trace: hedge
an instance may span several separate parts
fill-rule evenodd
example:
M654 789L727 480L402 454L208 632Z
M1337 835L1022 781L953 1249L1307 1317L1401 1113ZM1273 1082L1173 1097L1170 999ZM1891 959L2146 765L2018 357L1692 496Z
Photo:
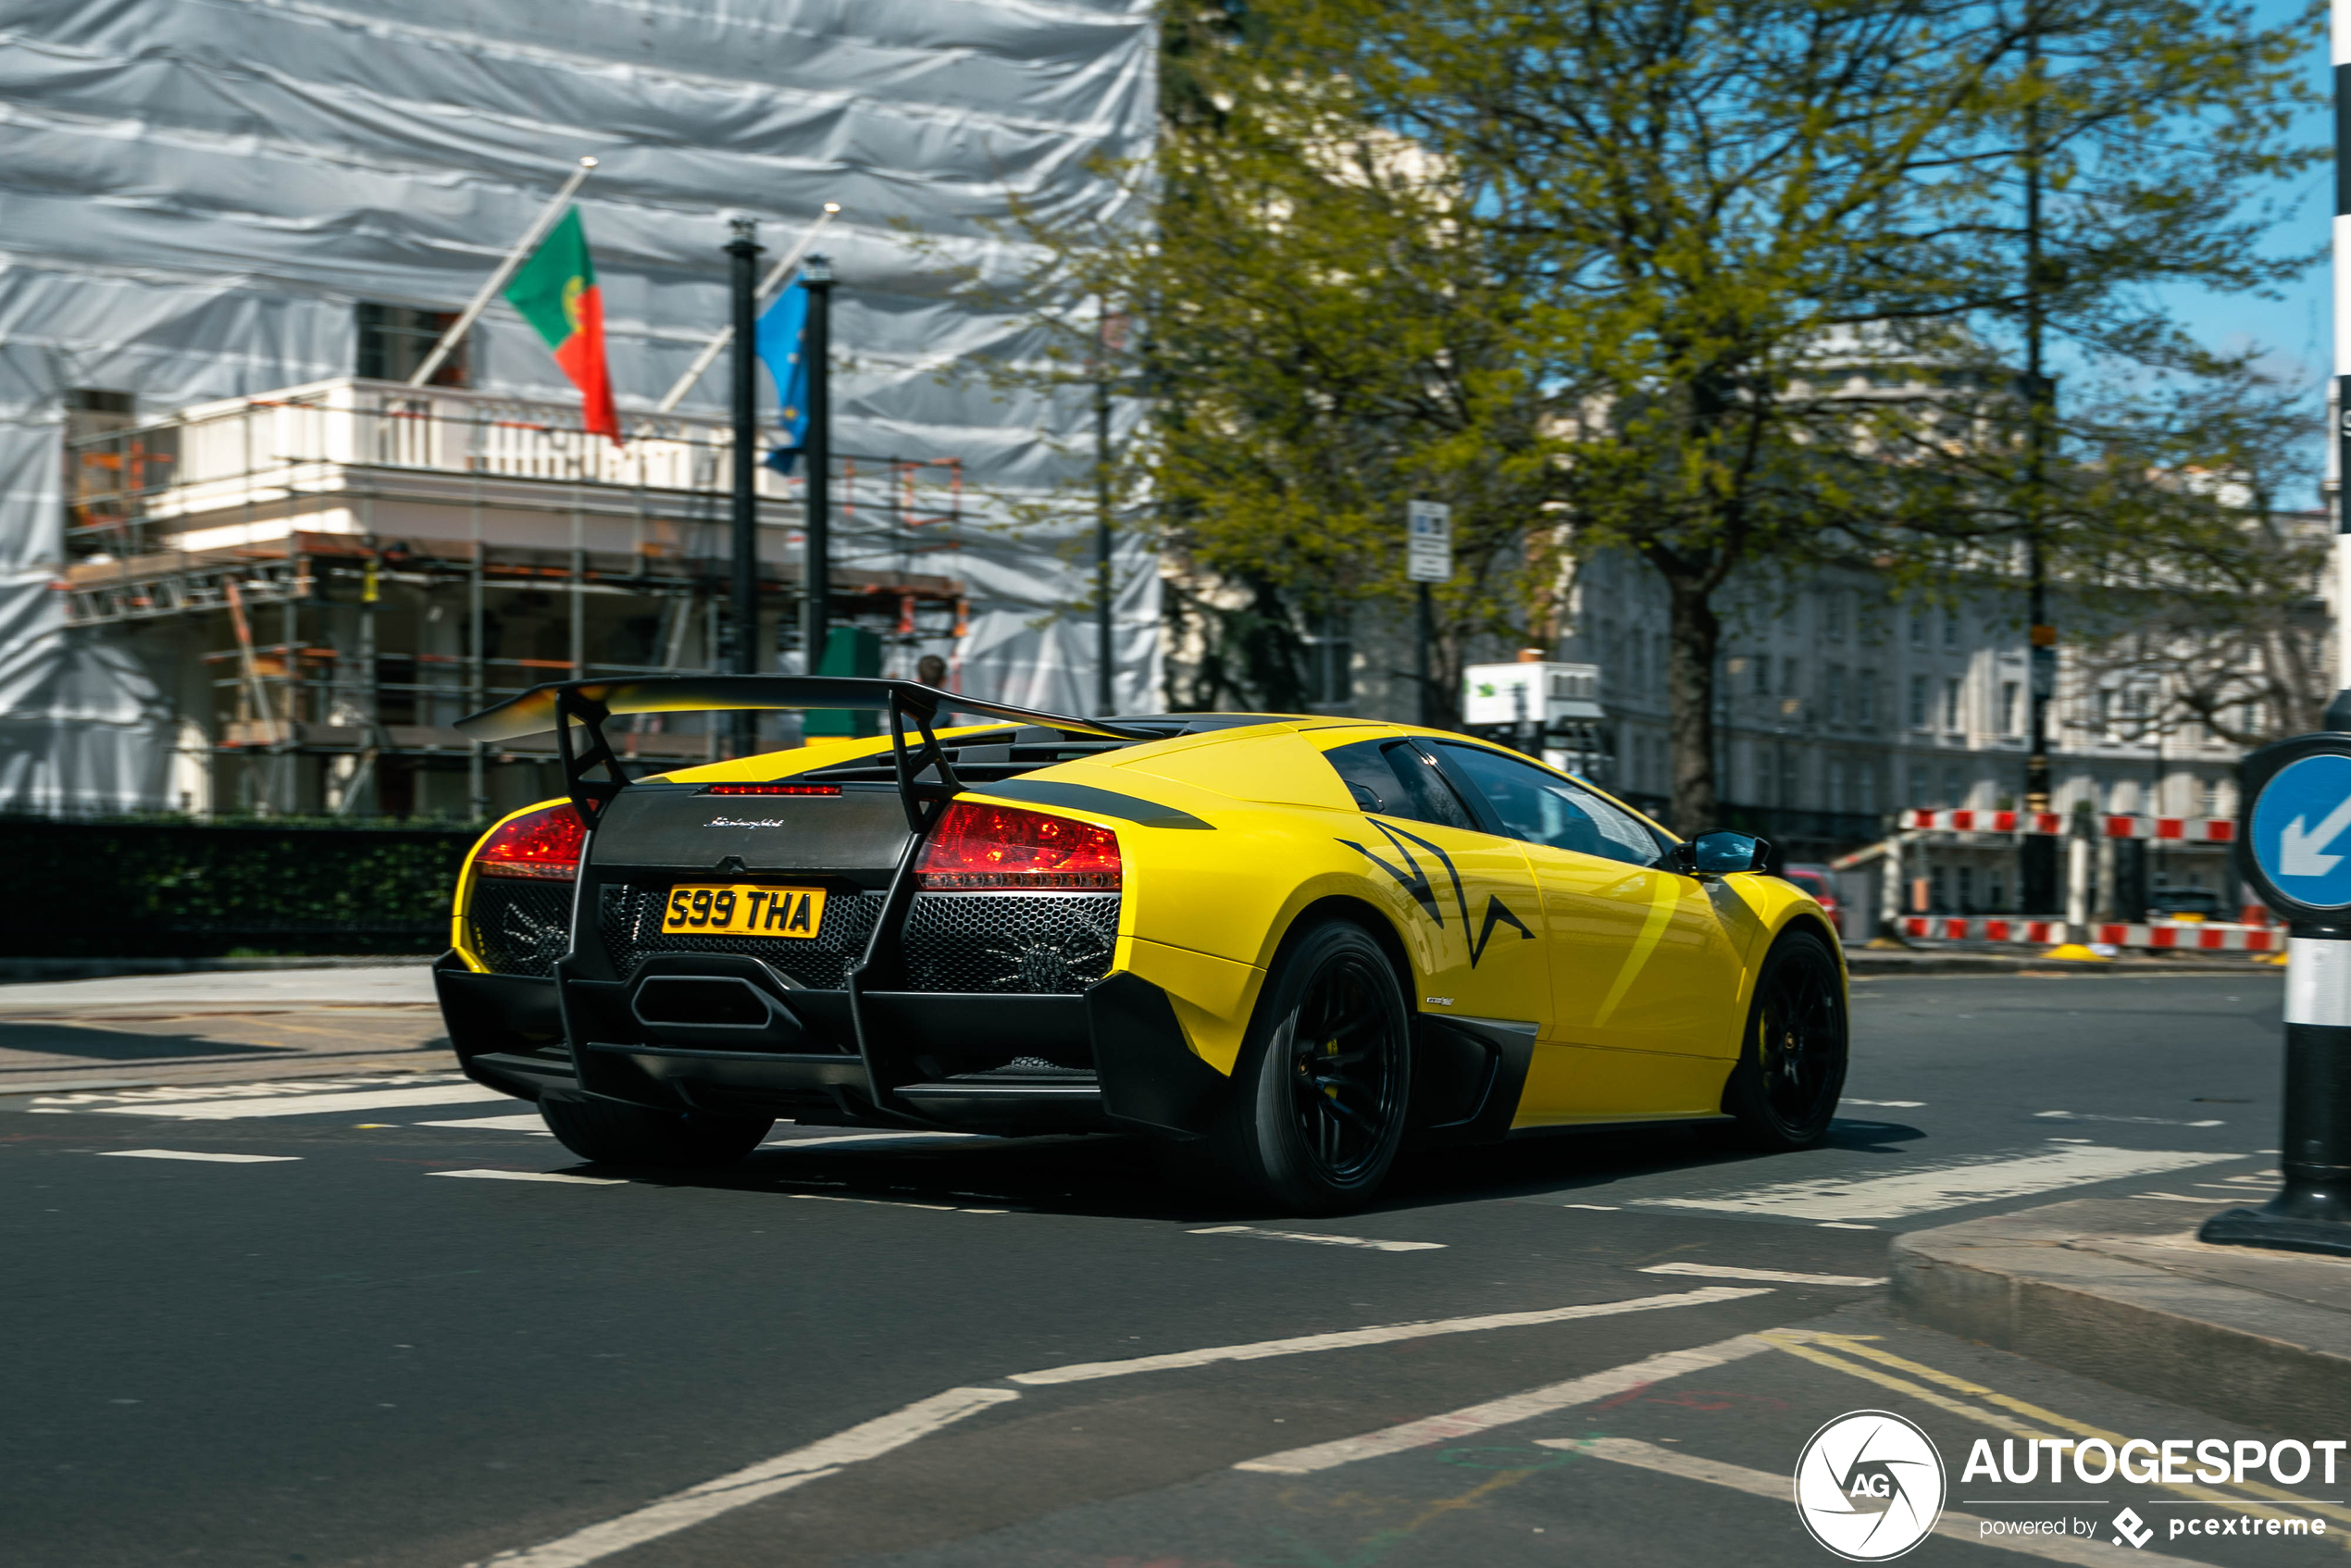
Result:
M278 820L209 824L177 820L70 820L0 816L0 864L13 882L11 896L0 899L0 955L31 957L218 956L239 952L281 954L427 953L446 946L450 902L462 859L480 830L471 826L367 826Z

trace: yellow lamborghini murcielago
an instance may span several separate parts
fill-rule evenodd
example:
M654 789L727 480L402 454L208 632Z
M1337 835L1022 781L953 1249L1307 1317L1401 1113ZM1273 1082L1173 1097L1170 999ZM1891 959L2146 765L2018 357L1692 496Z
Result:
M584 1159L648 1167L726 1164L750 1152L776 1121L1023 1134L1121 1130L1146 1135L1286 1211L1331 1213L1369 1201L1401 1148L1486 1141L1562 1125L1713 1119L1762 1149L1804 1147L1824 1136L1847 1071L1848 989L1837 942L1818 903L1767 869L1768 845L1728 831L1683 841L1592 786L1510 751L1449 733L1343 718L1214 714L1090 720L1035 713L894 680L747 676L577 682L536 689L464 722L482 740L556 733L570 795L496 823L464 869L437 989L459 1061L477 1081L538 1103L552 1132ZM652 712L860 708L884 716L879 738L759 754L630 780L603 730L614 717Z

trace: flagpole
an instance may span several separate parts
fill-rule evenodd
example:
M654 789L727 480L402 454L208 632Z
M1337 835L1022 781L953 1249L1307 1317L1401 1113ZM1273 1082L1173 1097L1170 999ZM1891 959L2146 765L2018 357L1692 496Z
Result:
M519 265L555 223L572 196L599 162L594 156L581 156L578 165L519 241L506 255L498 268L435 345L429 355L408 380L407 386L426 385Z
M756 291L755 301L763 302L772 295L808 250L822 230L841 209L837 203L826 203L821 216L769 271ZM720 330L708 342L687 370L655 406L655 413L671 413L731 341L735 328L730 325Z

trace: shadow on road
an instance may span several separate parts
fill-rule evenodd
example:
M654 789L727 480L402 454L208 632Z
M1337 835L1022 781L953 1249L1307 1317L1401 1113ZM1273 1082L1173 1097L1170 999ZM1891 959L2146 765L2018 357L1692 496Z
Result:
M1105 1136L921 1143L914 1133L907 1143L866 1142L764 1147L740 1166L719 1173L666 1173L669 1184L732 1190L956 1206L1001 1206L1072 1214L1211 1221L1263 1215L1263 1210L1166 1176L1149 1143L1138 1138ZM1409 1153L1399 1160L1372 1213L1410 1211L1524 1196L1598 1193L1629 1177L1717 1168L1758 1180L1768 1179L1779 1157L1729 1146L1714 1126L1668 1126L1561 1129L1486 1148ZM1842 1118L1834 1124L1824 1148L1887 1153L1926 1134L1916 1126ZM600 1174L603 1167L587 1164L580 1173Z

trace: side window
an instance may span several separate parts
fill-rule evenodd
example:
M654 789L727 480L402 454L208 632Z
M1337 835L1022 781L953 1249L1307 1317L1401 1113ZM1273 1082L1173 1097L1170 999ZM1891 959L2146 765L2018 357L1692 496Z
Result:
M1362 811L1473 831L1482 830L1438 770L1403 740L1359 741L1323 753L1339 776Z
M1535 765L1483 748L1437 742L1447 764L1485 799L1509 835L1528 841L1640 865L1653 863L1662 848L1651 832L1630 815L1599 797Z

